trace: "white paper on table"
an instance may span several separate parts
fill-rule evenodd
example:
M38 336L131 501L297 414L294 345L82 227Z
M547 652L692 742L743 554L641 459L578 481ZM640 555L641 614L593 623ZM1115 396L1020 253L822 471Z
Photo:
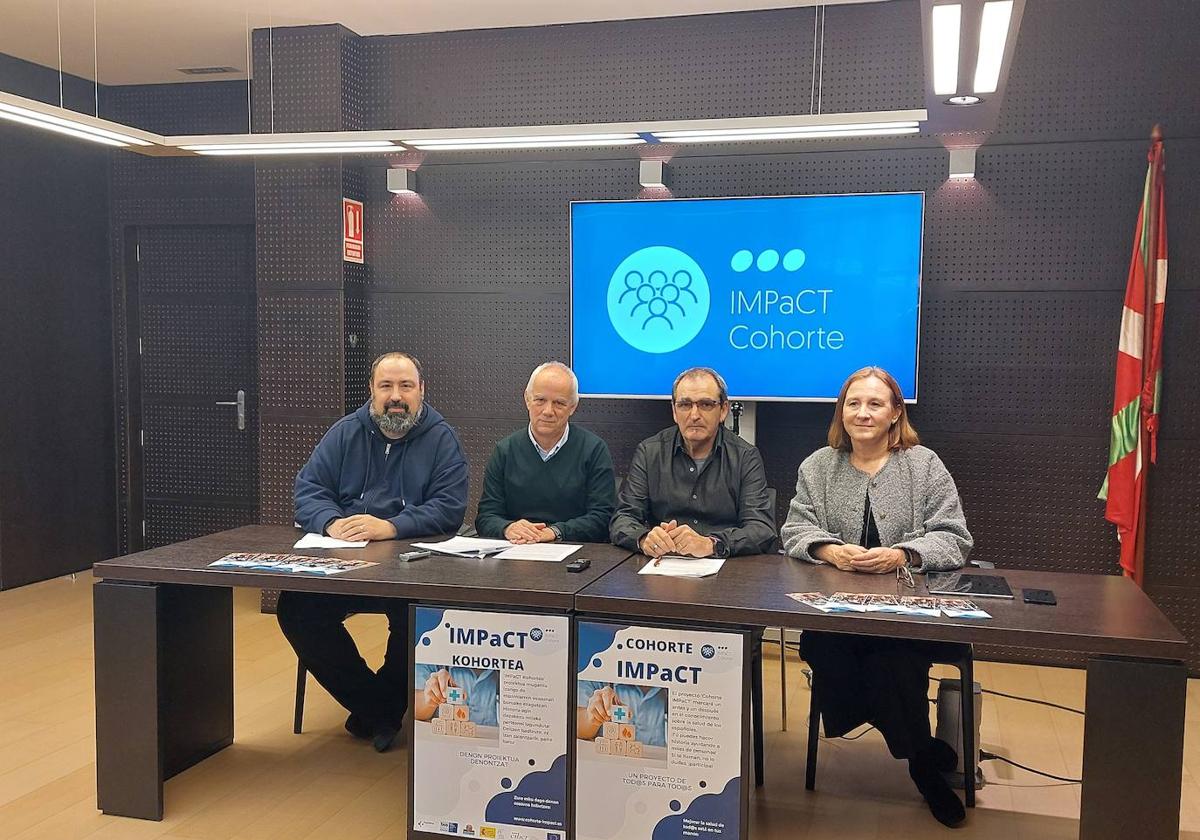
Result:
M496 559L509 560L526 560L552 562L560 562L583 547L579 545L552 543L532 543L514 546L494 555Z
M456 536L441 542L433 543L412 543L415 548L464 557L478 558L498 553L513 546L508 540L488 539Z
M665 555L658 560L646 564L638 573L646 575L656 575L691 578L699 578L714 575L719 571L725 562L724 558L711 557L705 558L697 558Z
M309 532L294 544L293 548L299 549L308 548L323 548L327 549L342 548L362 548L368 544L369 540L355 541L348 541Z

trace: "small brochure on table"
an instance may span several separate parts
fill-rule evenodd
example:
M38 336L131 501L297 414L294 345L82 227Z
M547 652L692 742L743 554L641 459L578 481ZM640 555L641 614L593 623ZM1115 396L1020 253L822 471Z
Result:
M233 553L209 564L210 567L232 567L293 573L300 573L330 575L363 569L378 564L360 560L305 556L292 554L252 553Z
M657 560L649 562L639 570L638 575L657 575L690 578L701 578L717 574L725 562L724 558L711 557L699 558L693 557L664 555Z
M414 685L411 826L415 831L456 836L534 840L561 840L567 835L568 757L569 720L574 710L564 689L570 678L570 622L569 617L451 609L414 606Z
M576 744L575 840L682 840L686 839L731 840L745 836L742 818L746 793L741 765L748 750L743 727L745 635L688 628L672 629L593 621L577 621Z
M991 619L991 615L968 599L925 596L896 596L884 594L850 593L836 593L830 597L818 592L803 593L787 593L789 598L825 613L861 613L878 612L914 616L937 617L943 614L951 618Z

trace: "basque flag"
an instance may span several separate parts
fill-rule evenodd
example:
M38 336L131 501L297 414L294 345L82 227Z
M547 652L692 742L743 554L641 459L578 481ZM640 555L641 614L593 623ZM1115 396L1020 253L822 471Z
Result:
M1120 544L1120 563L1125 573L1142 586L1147 513L1146 470L1149 463L1155 463L1162 364L1161 352L1167 276L1167 248L1164 191L1164 154L1161 130L1155 125L1148 157L1149 162L1135 234L1120 331L1107 476L1098 497L1106 500L1105 518L1117 527Z

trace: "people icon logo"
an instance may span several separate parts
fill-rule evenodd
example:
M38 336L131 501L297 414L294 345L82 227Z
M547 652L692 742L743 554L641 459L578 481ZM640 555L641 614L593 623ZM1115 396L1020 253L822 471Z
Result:
M697 336L707 320L710 303L709 281L700 267L687 253L668 246L650 246L636 251L625 258L613 273L608 289L607 302L610 321L620 337L635 349L651 353L668 353L685 346Z

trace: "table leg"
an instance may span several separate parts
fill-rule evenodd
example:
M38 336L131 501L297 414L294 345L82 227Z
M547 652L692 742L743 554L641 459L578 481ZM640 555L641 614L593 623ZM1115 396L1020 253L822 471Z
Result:
M1187 671L1181 663L1109 657L1089 659L1087 674L1080 840L1157 840L1178 839L1182 770Z
M786 670L787 666L786 657L786 636L787 630L783 627L779 628L780 638L780 673L781 695L781 725L782 731L787 731L788 727L787 704L787 677Z
M105 814L160 820L163 815L163 782L233 742L233 652L232 591L227 588L105 581L93 586L97 747L97 804Z

